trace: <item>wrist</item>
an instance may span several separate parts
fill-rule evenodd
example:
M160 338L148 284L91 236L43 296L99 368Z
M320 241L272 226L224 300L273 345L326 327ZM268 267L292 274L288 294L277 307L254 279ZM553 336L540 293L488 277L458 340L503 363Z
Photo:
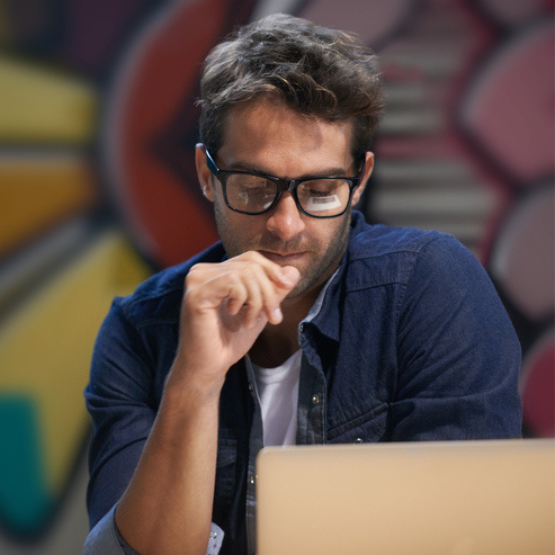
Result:
M204 404L212 402L219 402L220 393L224 383L227 369L216 371L209 371L205 368L200 368L186 363L178 356L177 356L164 385L164 398L168 398L172 405L177 405L184 403L188 406L200 403Z
M220 389L197 387L194 383L183 380L172 380L170 375L165 385L161 402L155 424L157 432L157 443L163 446L164 450L170 449L172 456L183 447L183 437L197 437L199 431L202 430L202 437L212 429L217 433Z

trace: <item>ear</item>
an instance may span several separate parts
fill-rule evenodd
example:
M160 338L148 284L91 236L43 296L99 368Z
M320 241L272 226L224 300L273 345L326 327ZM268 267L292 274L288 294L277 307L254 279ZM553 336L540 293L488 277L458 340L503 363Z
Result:
M195 149L195 158L198 180L204 196L211 202L214 202L214 195L212 175L206 163L206 153L205 146L201 143L197 143Z
M371 152L365 152L365 158L364 167L361 173L360 184L354 192L352 197L351 204L353 207L359 201L366 186L367 182L371 175L373 171L374 167L374 154Z

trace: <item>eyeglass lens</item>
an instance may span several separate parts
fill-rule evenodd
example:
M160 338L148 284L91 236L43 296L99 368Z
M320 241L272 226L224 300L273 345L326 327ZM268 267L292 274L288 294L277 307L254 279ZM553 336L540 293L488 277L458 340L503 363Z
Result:
M297 187L296 192L299 203L304 211L317 217L327 217L337 215L344 211L349 201L350 193L350 181L334 178L335 179L318 179L301 182ZM247 213L255 214L267 210L274 201L279 192L277 183L259 176L240 174L232 174L227 177L226 190L228 203L234 209Z

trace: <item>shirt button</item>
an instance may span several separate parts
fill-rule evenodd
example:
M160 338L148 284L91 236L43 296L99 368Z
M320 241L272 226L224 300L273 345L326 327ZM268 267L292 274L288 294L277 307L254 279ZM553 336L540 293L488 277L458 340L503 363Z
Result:
M301 333L304 333L304 329L305 327L304 323L302 323L300 324L300 328L299 328Z
M248 385L249 392L250 391L252 392L254 388L253 384L251 381Z
M251 475L249 479L250 482L253 486L256 482L256 477L255 475Z
M365 443L363 442L365 441L361 438L357 438L354 443L357 444Z
M318 394L314 394L312 397L312 403L315 405L319 404L320 400L320 398Z

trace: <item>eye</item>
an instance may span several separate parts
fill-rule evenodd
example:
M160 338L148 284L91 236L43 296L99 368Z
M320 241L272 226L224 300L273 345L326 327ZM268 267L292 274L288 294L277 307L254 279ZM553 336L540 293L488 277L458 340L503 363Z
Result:
M266 185L257 186L253 186L237 185L235 190L237 195L243 198L244 197L255 199L271 196L273 197L275 193L273 188Z
M305 190L305 194L316 197L323 197L332 196L336 194L338 189L343 185L347 183L340 180L313 180L304 183Z
M251 210L258 211L267 209L272 203L275 198L277 190L275 183L263 177L251 174L236 173L229 175L227 183L227 198L232 207L242 210Z
M333 192L330 190L326 190L312 189L311 187L310 191L310 195L313 196L321 197L325 197L333 195Z
M266 179L262 177L256 175L246 174L232 174L228 179L228 185L248 190L263 190L268 188L270 182Z

